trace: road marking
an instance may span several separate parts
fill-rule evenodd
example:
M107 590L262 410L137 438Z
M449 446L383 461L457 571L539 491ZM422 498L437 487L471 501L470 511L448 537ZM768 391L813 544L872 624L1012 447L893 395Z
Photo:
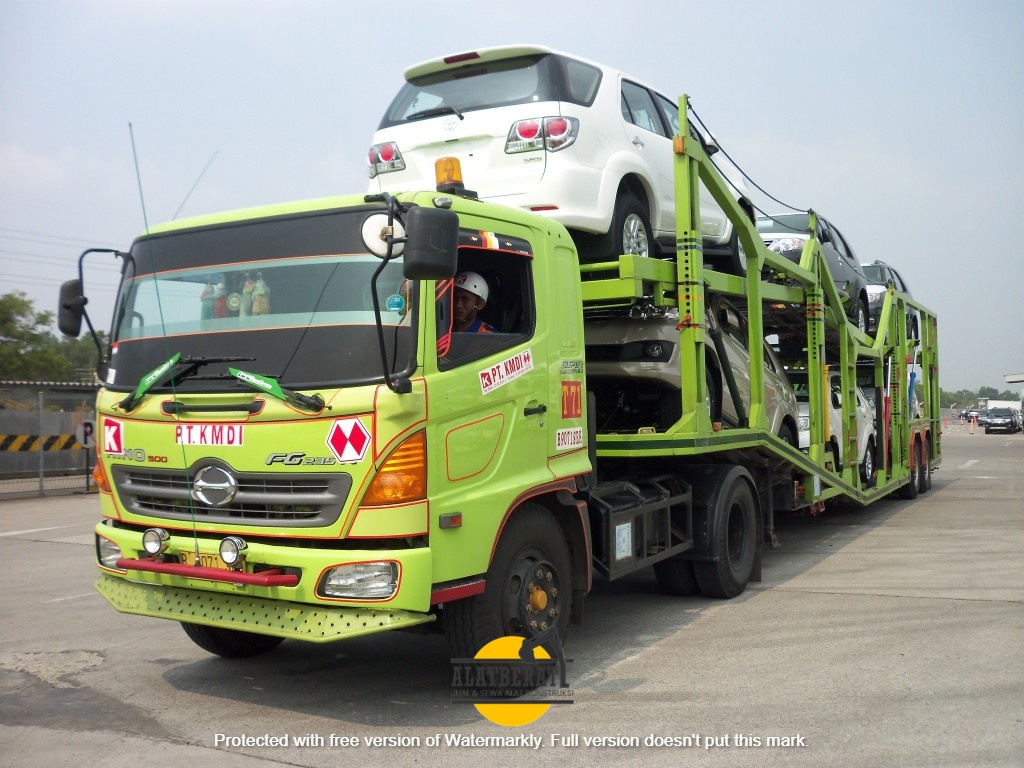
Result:
M46 603L50 603L71 600L94 595L98 593L95 592L81 594L56 598L44 601Z
M0 533L0 537L12 536L55 530L72 526L56 526L54 527L50 527L34 529L29 529L4 533Z
M960 470L964 470L969 468L980 461L976 459L967 461L965 464L959 466L957 469Z

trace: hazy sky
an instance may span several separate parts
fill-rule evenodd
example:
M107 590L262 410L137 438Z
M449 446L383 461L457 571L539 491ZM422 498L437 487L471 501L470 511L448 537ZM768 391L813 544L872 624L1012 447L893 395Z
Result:
M369 141L407 66L434 56L492 45L535 42L617 67L673 96L685 93L728 152L761 186L789 204L822 212L842 229L862 261L885 260L901 269L914 294L940 316L940 385L946 390L990 386L1005 390L1004 374L1024 372L1024 211L1019 192L1024 156L1024 4L1019 0L820 0L816 2L703 0L534 3L284 0L0 0L0 294L22 289L41 310L56 310L59 283L75 275L77 256L87 246L126 248L148 222L259 204L366 190ZM94 323L107 327L117 280L116 266L104 256L85 276ZM141 200L128 125L132 123L140 166Z

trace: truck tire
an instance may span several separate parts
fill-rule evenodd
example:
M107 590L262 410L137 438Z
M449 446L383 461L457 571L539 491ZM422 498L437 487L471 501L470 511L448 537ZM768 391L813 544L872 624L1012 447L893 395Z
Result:
M459 658L471 658L490 641L505 636L534 637L554 623L564 639L571 611L572 593L571 558L564 533L551 513L537 503L526 503L511 515L505 525L486 576L486 586L483 593L444 605L444 626L452 656Z
M926 451L922 442L918 442L919 456L921 460L919 465L918 476L918 488L919 494L923 494L927 492L931 486L930 479L930 469Z
M737 474L720 486L716 497L709 500L707 513L710 517L708 535L713 561L694 561L694 574L702 594L708 597L728 599L740 594L744 589L752 574L757 545L757 521L758 511L750 486L743 477Z
M661 590L667 594L678 596L689 596L696 595L700 591L695 577L693 561L684 558L679 555L665 560L660 561L654 565L654 570L657 581Z
M914 500L918 495L919 491L920 445L919 441L914 440L911 452L912 456L912 466L908 483L900 488L900 497L906 500Z
M180 623L188 636L196 645L213 654L226 658L247 658L269 652L282 643L284 638L241 631L208 626L184 622Z

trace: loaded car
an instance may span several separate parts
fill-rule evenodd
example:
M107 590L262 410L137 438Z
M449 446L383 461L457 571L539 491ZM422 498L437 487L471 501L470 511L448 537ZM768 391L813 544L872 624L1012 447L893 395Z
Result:
M872 484L874 479L875 453L877 435L874 405L861 388L856 388L857 405L855 414L857 427L856 444L859 456L861 478L866 485ZM840 472L846 460L846 440L842 438L841 379L837 372L829 375L829 391L827 397L829 433L826 437L827 446L833 456L835 467ZM798 423L798 443L801 450L809 450L810 440L809 393L806 370L788 370L787 374L793 386L799 404L800 412Z
M458 157L467 185L482 199L533 211L560 221L572 233L582 260L604 260L622 253L656 256L660 246L674 252L676 234L672 137L681 133L677 103L649 86L614 69L539 46L523 45L480 49L425 61L406 70L405 82L383 115L369 153L370 192L435 189L435 161L448 156ZM700 200L700 222L706 261L738 262L738 244L731 222L702 184ZM752 208L734 168L719 163L730 176L742 207L752 216ZM687 129L712 154L716 148L710 138Z
M887 263L877 260L871 263L862 263L861 267L868 281L867 289L869 313L869 333L876 333L879 319L888 285L890 281L896 290L910 296L911 294L906 282L897 270ZM920 338L919 313L915 310L909 309L907 313L907 337Z
M670 311L643 319L622 317L590 318L585 325L587 381L595 392L598 430L632 432L651 427L664 432L681 417L680 392L682 381L677 313ZM751 390L747 323L742 314L725 297L708 294L706 317L710 337L707 344L706 375L707 405L712 421L731 427L743 426L743 414L749 413ZM771 346L764 343L765 408L770 429L787 443L796 446L797 401L782 364ZM739 408L725 374L727 365L739 398ZM721 330L720 345L712 340Z
M825 218L817 215L817 238L820 244L832 278L839 292L846 314L856 327L863 331L868 331L869 306L867 288L868 281L853 251L840 231ZM799 264L805 243L810 239L810 217L807 212L756 217L757 229L765 245L771 250Z

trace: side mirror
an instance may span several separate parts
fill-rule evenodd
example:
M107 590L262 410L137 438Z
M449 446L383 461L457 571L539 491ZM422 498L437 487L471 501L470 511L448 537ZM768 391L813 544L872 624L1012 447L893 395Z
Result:
M84 314L84 308L87 300L82 294L82 283L80 279L74 279L63 283L60 290L58 317L58 328L65 336L76 338L80 335L82 319Z
M416 280L440 280L453 278L456 273L459 224L458 216L455 211L417 206L409 209L405 215L406 241L403 254L403 272L405 278Z

